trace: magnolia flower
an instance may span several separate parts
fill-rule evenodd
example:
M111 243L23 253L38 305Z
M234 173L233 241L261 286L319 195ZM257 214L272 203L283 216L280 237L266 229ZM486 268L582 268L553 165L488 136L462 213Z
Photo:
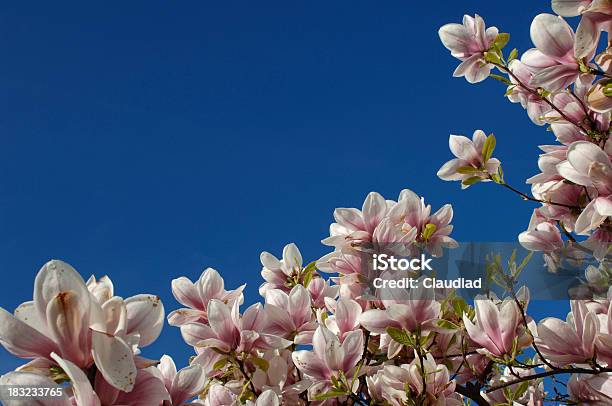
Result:
M258 349L264 350L285 348L289 346L291 342L265 331L267 324L267 316L262 305L258 303L250 306L241 317L239 310L239 304L236 300L231 307L217 299L212 299L208 305L208 324L196 323L191 323L181 326L181 332L186 342L195 347L209 347L214 348L224 353L229 353L230 351L247 352Z
M30 372L10 372L0 377L0 387L15 386L21 386L44 387L54 391L61 391L62 387L48 377L38 374ZM8 391L2 390L0 393L0 403L6 406L72 406L73 404L68 396L65 392L60 396L54 397L48 400L24 400L10 399L8 396Z
M264 297L268 289L278 289L289 292L293 286L300 281L303 262L302 256L298 248L293 242L285 246L283 250L283 258L280 260L273 255L265 251L261 253L260 260L263 266L261 274L265 281L260 287L259 292Z
M124 300L118 297L109 297L112 292L112 283L103 280L104 289L97 290L98 283L90 281L91 293L79 274L69 264L54 259L43 266L36 277L33 301L21 304L16 310L14 316L0 308L0 343L10 352L19 357L29 359L43 358L55 363L52 353L84 370L94 365L108 382L119 390L127 392L132 390L137 372L135 355L140 347L147 346L157 338L163 325L164 309L158 297L150 295L138 295ZM105 301L99 303L98 298Z
M598 356L598 360L609 367L612 366L612 306L608 302L608 311L605 313L595 313L598 319L598 323L599 329L595 344L596 348L596 352ZM609 279L607 282L609 288ZM605 302L603 299L599 302ZM589 311L593 311L590 308Z
M311 307L311 300L309 292L301 285L296 285L289 294L277 289L266 290L266 312L267 322L266 331L277 336L292 340L296 344L308 344L312 341L312 336L317 327Z
M521 383L514 384L507 387L509 389L499 389L488 393L484 393L483 396L489 403L494 405L505 404L537 406L543 406L545 397L544 386L542 380L535 380L527 381L529 385L527 388L521 387ZM517 379L517 375L520 377L526 377L535 374L535 370L516 367L511 368L505 367L502 374L499 374L493 377L490 381L491 386L513 381Z
M463 62L454 71L453 76L458 77L464 76L469 83L476 83L482 81L488 77L493 65L485 61L484 53L491 48L498 34L498 29L494 27L485 28L484 20L478 15L474 17L466 15L463 18L463 24L459 24L453 23L442 26L439 30L439 36L444 46L450 51L452 56Z
M550 105L546 103L536 90L531 87L530 84L534 75L533 71L528 67L529 59L529 50L521 58L521 60L516 59L511 61L508 67L512 74L510 77L511 84L509 85L506 93L509 101L513 103L520 103L523 108L526 109L528 116L535 125L545 125L544 115L552 110Z
M205 406L240 406L240 402L237 395L224 386L220 384L214 384L209 390L203 404Z
M323 244L336 247L337 249L348 248L358 248L363 245L369 245L372 241L376 229L381 223L385 217L389 208L394 202L388 202L379 194L375 192L370 192L364 202L361 210L354 208L337 208L334 212L334 218L336 222L330 225L330 236L322 241Z
M521 335L517 334L521 321L521 317L520 312L515 302L510 299L503 300L498 307L492 300L486 299L475 300L476 322L475 325L465 313L463 316L463 321L468 334L471 340L481 347L477 352L491 356L502 357L507 354L511 354L514 346L514 339Z
M170 325L179 326L192 322L200 322L205 323L207 320L207 307L210 300L217 299L226 302L231 302L235 300L241 301L244 285L235 290L226 291L224 287L224 281L217 271L211 268L205 269L196 283L191 282L188 278L184 277L177 278L172 281L172 292L177 301L187 307L173 311L168 316L168 321Z
M447 181L462 181L462 188L466 188L470 185L463 182L473 177L477 177L484 181L488 181L489 174L496 174L500 165L499 159L491 158L487 151L482 151L488 138L482 130L477 130L473 133L472 140L462 135L450 135L449 142L450 151L457 157L447 162L438 170L437 175L440 178Z
M363 257L364 254L348 251L335 251L324 256L317 261L317 267L321 272L330 273L338 273L339 277L331 279L339 285L339 293L341 297L347 297L353 299L360 299L367 276L370 272L372 267Z
M385 310L375 309L367 310L361 314L359 320L362 326L372 333L380 334L385 333L388 327L392 327L402 329L410 332L414 332L418 329L424 333L430 331L435 327L435 323L441 315L441 306L439 302L435 300L431 289L420 288L408 290L406 298L398 300L385 300Z
M562 365L574 363L584 363L593 358L595 354L595 342L598 330L597 318L595 314L589 311L585 304L581 301L570 300L571 310L565 322L553 317L543 319L537 326L537 330L538 334L535 341L543 355L552 362Z
M596 83L589 91L586 97L589 108L594 111L600 113L609 113L612 109L612 80L601 80Z
M171 356L163 355L157 367L161 373L161 377L166 389L169 394L171 402L168 406L180 406L184 404L203 390L208 382L208 379L203 369L199 364L195 363L177 372L176 366Z
M312 306L318 309L325 307L325 302L328 298L330 299L334 299L338 296L339 290L339 286L335 285L330 285L329 281L321 277L314 277L308 285L307 289L311 296Z
M424 396L428 400L424 404L458 406L463 404L460 396L454 393L455 383L450 380L450 375L446 366L435 362L433 356L429 353L421 360L415 350L415 357L411 364L400 366L386 365L383 370L381 378L384 385L382 395L392 406L404 406L408 400Z
M586 405L603 406L612 404L612 373L603 373L597 375L577 374L573 374L568 381L567 386L569 395L572 400L577 402L582 405Z
M401 193L397 204L390 209L388 216L388 222L394 225L397 234L401 234L405 233L411 235L416 235L414 253L418 253L418 248L422 248L429 252L432 256L437 257L442 256L443 252L443 248L455 248L459 245L450 235L454 227L450 225L453 215L453 210L450 204L445 205L433 214L431 214L431 205L426 205L424 199L420 197L410 190L404 189Z
M520 60L535 73L530 83L533 87L541 87L552 92L565 88L575 82L581 72L578 64L574 55L574 32L563 18L549 14L540 14L533 19L530 32L532 41L536 47L526 52Z
M367 384L368 393L373 401L378 403L373 404L384 403L384 398L385 388L382 377L383 375L383 369L379 369L374 375L366 376L365 380Z
M362 356L364 348L362 330L357 330L349 333L341 344L339 338L324 326L319 326L313 337L313 351L303 350L293 352L292 357L295 366L312 381L313 385L309 389L309 397L312 401L319 394L325 393L332 388L332 380L342 382L345 391L351 391L355 389L348 387L356 372L356 367Z
M605 221L607 217L612 216L612 165L608 153L596 145L586 141L579 141L570 145L567 154L567 161L557 165L557 169L562 176L576 184L595 189L597 195L593 196L576 221L575 232L579 234L588 235L588 231L595 229Z
M327 328L340 338L340 341L343 342L347 335L354 331L359 329L360 324L359 320L362 313L362 308L360 304L349 298L342 298L333 304L334 308L334 314L326 318L324 322ZM331 304L331 300L327 302Z
M528 230L519 234L518 239L521 245L528 250L533 251L542 251L546 253L551 253L563 248L564 244L559 230L556 225L546 222L542 222L535 225L530 225Z
M264 353L262 357L267 362L267 370L257 368L253 373L251 378L256 390L263 392L270 390L279 395L287 404L300 404L299 395L310 387L310 382L306 379L298 381L294 374L295 368L291 359L291 351L287 350L271 350Z
M603 261L610 252L610 248L612 245L612 231L607 230L603 228L599 228L593 232L591 236L583 243L583 245L593 251L593 255L598 261Z
M607 0L552 0L552 8L558 15L568 17L582 15L576 34L576 41L574 45L575 53L576 58L584 58L595 50L599 41L600 31L604 30L608 32L612 31L611 26L612 4Z
M254 402L249 400L246 404L248 406L280 406L281 403L277 394L271 390L266 390L262 394L258 396L257 400Z
M572 95L566 92L561 92L550 95L549 100L556 106L559 111L555 110L549 111L544 118L546 122L556 126L566 124L572 124L575 130L578 130L574 123L580 123L584 121L590 122L593 117L587 117L588 112L584 105L584 97L579 96L576 92L579 90L574 90L575 95ZM579 131L579 136L574 135L575 140L583 140L588 139ZM578 89L578 82L577 82L573 89Z
M65 377L69 379L71 385L65 388L65 394L69 394L70 399L65 401L65 397L57 399L41 400L35 404L43 406L66 405L93 406L146 406L162 404L170 398L156 369L152 367L138 370L133 387L130 392L121 391L109 384L99 372L88 378L82 370L72 362L65 360L54 353L50 356L61 369ZM44 387L59 387L52 380L45 376L28 372L12 372L0 378L0 385L5 384ZM33 405L29 400L14 400L5 400L5 405L10 406Z

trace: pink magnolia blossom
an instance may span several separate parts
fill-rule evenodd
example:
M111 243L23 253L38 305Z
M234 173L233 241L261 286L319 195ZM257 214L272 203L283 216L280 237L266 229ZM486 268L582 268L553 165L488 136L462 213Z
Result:
M404 406L409 399L414 399L424 394L426 400L424 404L455 406L459 406L463 404L460 396L454 392L455 384L450 378L450 373L445 365L437 364L431 354L427 354L422 361L415 351L415 357L411 364L399 366L388 365L384 367L381 378L384 385L382 395L392 406Z
M258 397L256 401L254 402L250 400L245 404L248 406L280 406L281 404L279 398L277 394L271 390L267 390L262 393Z
M347 248L358 248L363 245L368 245L372 243L375 231L387 214L389 207L395 202L388 202L379 194L375 192L370 192L364 202L361 210L354 208L337 208L334 212L334 218L336 222L330 225L330 236L322 241L323 244L335 247L338 249Z
M587 102L590 109L596 112L601 113L609 113L612 109L612 97L605 93L612 88L612 80L601 80L594 85L589 91L586 96Z
M362 308L359 303L349 298L344 297L333 304L333 310L334 314L326 318L324 323L327 328L340 338L341 343L352 332L359 329L360 325L360 317L362 313ZM327 304L332 305L331 299Z
M437 257L442 256L443 252L443 248L457 248L458 244L450 235L454 227L450 224L453 216L453 210L450 204L445 205L433 214L431 214L431 205L426 205L424 199L420 197L410 190L404 189L401 193L397 204L388 213L389 222L394 225L397 233L405 233L416 234L416 240L414 244L414 248L421 248L429 252L432 256Z
M449 181L462 181L470 178L476 176L480 177L483 181L489 181L488 175L497 173L500 163L498 159L494 158L490 158L485 162L483 162L483 148L487 137L482 130L477 130L473 133L472 140L462 135L450 135L449 142L450 151L457 157L447 162L438 170L437 175L441 179ZM464 168L473 168L479 172L459 172ZM462 188L467 188L468 186L462 183Z
M341 344L339 338L324 326L319 326L313 337L313 351L303 350L293 352L292 357L295 366L312 381L313 385L309 389L309 397L313 400L318 395L324 393L332 388L332 378L346 383L351 381L356 372L356 367L362 356L364 348L362 331L358 330L349 333ZM355 388L347 388L348 391Z
M576 41L574 45L576 58L584 58L595 50L602 30L608 32L612 31L612 20L610 17L612 14L612 4L607 0L552 0L552 9L560 16L570 17L582 15L576 34Z
M316 308L321 309L325 306L325 302L328 298L330 299L334 299L338 297L340 287L336 285L331 285L329 280L327 280L321 277L316 277L309 283L307 288L311 296L312 306Z
M261 392L272 391L281 397L286 403L293 404L300 404L299 395L310 387L310 381L306 379L300 381L294 374L295 368L292 361L290 350L271 350L265 352L262 357L268 364L267 371L258 367L252 375L252 380L256 389Z
M528 117L537 125L544 125L545 121L544 116L551 111L551 107L546 103L538 93L530 84L534 76L534 74L527 64L529 61L529 50L520 59L516 59L510 62L509 69L512 73L510 77L511 84L508 88L507 93L508 100L513 103L520 103L523 108L526 109Z
M557 164L558 171L561 175L574 183L588 187L595 192L589 203L584 209L576 221L575 232L579 234L588 234L588 231L595 229L607 219L612 213L612 165L609 154L596 145L586 141L578 141L570 145L567 154L567 161Z
M296 285L289 294L277 289L272 289L265 291L267 324L266 331L277 336L291 340L296 344L307 344L311 343L313 334L317 327L311 307L311 299L309 293L303 285Z
M239 304L236 300L231 306L217 299L212 299L208 305L208 324L196 323L191 323L181 326L181 332L186 342L195 347L208 348L214 348L224 353L229 353L230 351L245 352L256 350L278 349L288 347L292 342L266 332L267 316L262 305L258 303L251 306L241 316L239 310Z
M205 406L240 406L240 402L237 395L224 386L220 384L214 384L209 390L203 404Z
M526 231L519 234L518 239L521 245L525 248L531 251L542 251L546 253L552 253L564 247L564 243L559 230L556 225L546 222L542 222L532 226Z
M604 373L597 375L573 374L567 383L568 391L572 400L579 402L580 405L604 406L612 404L612 373Z
M612 243L612 231L600 228L596 230L591 234L591 236L582 244L593 251L593 255L597 260L602 261L609 254Z
M293 280L294 285L298 279L299 275L302 270L303 262L302 256L298 248L295 244L291 243L285 246L283 250L283 258L280 260L273 255L265 251L261 253L260 260L263 266L261 274L265 281L260 287L259 292L264 297L267 289L278 289L289 292L293 286L289 283Z
M132 390L137 372L136 357L139 347L147 346L157 338L163 325L164 309L158 297L150 295L138 295L124 300L115 296L108 298L112 292L112 282L102 280L106 294L93 295L81 277L69 264L55 260L44 265L36 276L34 291L34 300L20 305L13 315L0 308L0 343L10 352L19 357L29 359L43 358L55 362L51 355L53 353L83 369L95 366L108 382L119 390L128 392ZM101 292L94 287L102 285L91 281L90 286L94 292Z
M515 395L520 388L521 383L517 383L509 386L507 390L499 389L482 395L489 403L494 405L501 404L506 404L536 406L543 406L546 395L543 382L539 380L527 381L529 385L518 397L507 395ZM503 369L503 374L499 374L493 377L490 381L491 387L503 383L515 381L518 377L527 377L535 373L533 369L528 369L517 367L510 368L507 367Z
M574 32L567 22L560 17L549 14L541 14L535 17L531 25L531 38L536 48L529 51L524 54L520 61L530 68L535 73L529 84L534 87L541 87L553 92L567 87L576 81L581 72L578 64L574 55Z
M205 386L209 381L204 370L199 364L195 363L178 371L172 358L166 355L161 357L159 365L157 367L161 374L161 378L170 397L170 401L163 406L179 406L187 404L186 402L204 390Z
M242 292L245 286L245 284L235 290L226 291L224 285L224 280L215 269L207 268L201 275L196 283L191 282L188 278L184 277L177 278L172 281L172 292L177 301L187 307L173 311L168 316L168 321L170 325L179 326L192 322L200 322L205 323L207 320L207 307L210 300L217 299L227 303L236 300L242 301Z
M5 387L5 385L18 386L32 386L49 388L53 390L61 390L61 386L46 376L31 372L10 372L0 377L0 386ZM31 399L27 400L8 399L8 392L2 391L0 394L0 402L6 406L73 406L69 396L65 393L60 397L55 397L50 399L40 400Z
M385 306L385 310L377 309L367 310L361 314L359 320L362 326L372 333L381 334L386 332L386 328L391 327L399 328L410 332L414 332L419 328L421 332L425 333L434 329L436 322L441 315L441 304L433 298L433 294L431 289L420 288L408 290L406 297L399 300L384 300Z
M450 51L452 56L460 60L461 64L456 69L452 75L456 77L465 77L469 83L477 83L487 78L494 65L485 62L484 53L491 48L498 34L498 29L494 27L485 28L484 20L477 14L473 17L466 15L463 18L463 24L450 23L443 26L439 30L439 36L444 46Z
M596 315L588 310L585 304L581 301L571 301L571 311L568 315L566 322L555 318L545 318L538 324L537 331L538 333L535 341L543 355L553 362L562 365L566 365L572 363L585 363L595 355L595 341L597 337L598 329L598 323Z
M317 261L317 267L321 272L330 273L338 273L339 276L331 279L339 285L339 293L341 297L348 297L356 300L360 298L369 272L371 268L368 263L364 259L362 254L346 250L344 251L336 251L325 255Z
M507 299L498 304L489 299L475 299L476 323L472 322L467 315L463 315L463 321L468 334L471 340L481 347L478 352L491 356L502 357L507 354L511 354L514 346L514 339L521 336L520 329L522 322L520 312L515 302L511 299Z

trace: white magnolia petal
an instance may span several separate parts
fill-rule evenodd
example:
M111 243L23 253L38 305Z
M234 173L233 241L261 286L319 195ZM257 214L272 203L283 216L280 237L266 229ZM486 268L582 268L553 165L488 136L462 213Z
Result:
M134 361L134 355L131 348L121 338L112 336L102 333L96 331L92 331L92 338L93 346L92 353L96 365L106 381L114 387L122 391L127 392L131 391L134 386L136 378L136 367Z

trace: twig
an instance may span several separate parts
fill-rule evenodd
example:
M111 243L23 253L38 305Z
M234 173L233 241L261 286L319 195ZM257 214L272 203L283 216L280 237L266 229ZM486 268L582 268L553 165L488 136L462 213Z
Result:
M533 375L529 375L509 381L493 386L486 390L486 394L521 382L552 376L561 374L578 373L597 375L601 373L612 372L612 368L603 368L599 370L582 368L576 368L562 369L556 368L558 369L543 372Z

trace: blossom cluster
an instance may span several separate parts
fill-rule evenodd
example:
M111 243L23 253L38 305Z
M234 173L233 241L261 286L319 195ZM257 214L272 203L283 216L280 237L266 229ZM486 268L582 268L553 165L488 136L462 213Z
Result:
M570 301L571 310L565 320L550 317L537 321L530 316L530 289L516 286L526 260L517 265L514 254L503 266L498 258L487 270L491 279L504 287L505 295L485 294L468 303L451 289L407 289L396 292L369 292L367 258L378 252L409 256L426 253L436 258L459 245L451 236L453 211L450 203L434 211L416 192L404 189L394 201L372 191L359 208L337 208L324 244L332 252L308 262L294 243L285 246L280 257L268 252L261 253L261 302L246 306L243 286L227 287L220 273L209 267L195 281L181 276L170 283L174 297L183 307L166 314L159 297L145 293L125 299L117 295L110 277L84 279L71 265L54 259L43 266L35 278L33 299L18 306L12 313L0 308L0 345L26 363L0 377L0 389L6 385L63 388L63 396L50 399L12 399L0 390L0 399L5 405L150 406L301 406L376 405L380 406L479 405L612 404L612 292L609 259L612 236L612 145L608 140L610 134L612 47L598 52L603 32L611 32L612 3L598 0L553 0L554 14L541 14L532 21L531 36L535 47L518 56L516 49L504 56L509 37L494 27L486 28L482 17L465 16L462 24L447 24L438 31L442 42L461 62L454 74L475 83L491 77L506 84L508 100L523 105L534 124L549 125L559 144L543 146L539 162L541 173L529 179L531 196L505 182L500 160L493 157L497 138L478 129L471 138L452 134L448 145L456 157L439 168L439 178L461 182L463 189L484 181L499 185L537 204L528 227L517 239L527 250L543 252L551 271L570 261L580 264L591 256L596 263L585 266L586 290L595 294ZM194 355L179 369L171 357L145 358L141 351L157 339L165 322L178 329ZM562 17L581 16L576 33ZM555 376L568 377L561 386Z
M490 157L495 147L495 137L477 130L471 140L463 136L450 135L450 148L456 158L443 165L437 175L444 180L460 180L464 188L481 181L492 181L520 194L523 198L541 203L534 211L526 231L517 238L526 249L545 252L548 268L554 271L566 260L580 260L586 254L593 254L598 261L606 261L612 239L612 143L608 142L611 130L610 117L612 110L612 43L602 50L600 46L601 33L612 31L612 3L605 1L552 0L552 8L558 14L540 14L533 19L530 30L533 47L520 55L516 48L505 56L503 50L509 40L509 35L498 31L495 27L486 28L482 17L465 16L462 24L447 24L439 29L441 41L461 63L454 76L464 76L471 84L492 77L507 85L505 96L513 103L520 103L535 124L548 125L558 144L542 145L538 165L541 172L526 180L531 187L531 197L505 183L499 160ZM581 16L576 33L563 17ZM495 68L500 74L491 73Z

